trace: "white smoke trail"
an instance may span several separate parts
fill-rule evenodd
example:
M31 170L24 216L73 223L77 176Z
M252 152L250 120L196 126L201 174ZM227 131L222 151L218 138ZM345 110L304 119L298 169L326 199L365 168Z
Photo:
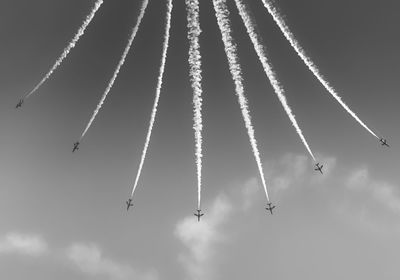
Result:
M186 0L188 28L188 38L190 43L189 52L189 57L190 75L192 86L194 92L193 97L194 126L193 126L195 133L195 141L196 151L195 151L197 171L198 195L198 210L201 206L202 159L202 83L201 56L200 51L199 38L201 31L199 17L199 0Z
M309 69L319 81L326 89L341 105L352 117L370 133L374 136L379 139L379 137L365 124L361 120L342 100L341 98L335 90L323 76L317 67L311 59L311 58L307 56L305 51L296 39L293 33L292 33L282 17L276 7L274 7L271 0L262 0L265 7L273 18L276 23L285 37L290 43L300 57Z
M249 111L246 98L244 94L244 87L242 81L243 81L241 68L237 54L237 48L231 35L231 30L229 16L229 12L226 4L226 0L213 0L214 7L218 23L228 60L230 71L235 84L235 88L238 98L244 120L250 140L253 151L257 164L267 199L269 202L269 197L267 189L259 153L256 141Z
M141 159L135 181L131 194L131 198L132 198L136 189L141 173L149 144L155 120L159 100L161 91L167 55L167 52L169 44L170 32L172 11L173 5L172 0L168 0L166 20L165 31L161 64L159 73L155 99L154 102L151 115L149 126Z
M140 26L142 20L144 16L146 9L149 0L143 0L139 16L130 36L130 37L126 46L120 60L108 85L100 100L89 121L87 125L80 138L80 140L83 138L92 124L95 118L102 106L115 81L119 73L121 68L124 64L127 56L131 48L133 42Z
M84 35L84 33L86 29L94 17L96 13L100 7L103 3L103 0L98 0L95 4L90 13L86 18L82 25L79 29L78 31L68 45L64 50L60 57L57 59L55 63L49 71L44 77L33 89L33 90L24 96L24 99L29 97L41 87L45 81L47 81L56 69L60 66L63 61L68 55L70 53L71 49L73 49L79 40L82 35Z
M245 5L242 0L235 0L238 9L241 17L247 30L247 32L253 44L260 61L267 76L284 109L296 130L303 143L314 161L316 160L302 132L290 107L287 102L284 89L278 80L275 72L274 72L272 64L268 61L267 52L258 33L257 33L255 28L256 24L252 19L247 10Z

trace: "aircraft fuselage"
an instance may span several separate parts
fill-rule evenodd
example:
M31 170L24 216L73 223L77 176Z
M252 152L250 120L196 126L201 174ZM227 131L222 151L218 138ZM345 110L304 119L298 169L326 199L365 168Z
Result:
M197 214L195 213L194 215L197 217L198 221L199 223L200 221L200 219L204 214L201 213L201 210L197 210Z

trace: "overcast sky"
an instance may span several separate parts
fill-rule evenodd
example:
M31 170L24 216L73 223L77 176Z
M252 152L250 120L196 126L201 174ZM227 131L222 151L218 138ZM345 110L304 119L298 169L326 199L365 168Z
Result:
M59 69L18 111L14 108L19 99L39 82L71 39L94 4L93 0L45 0L27 1L1 0L0 8L0 197L0 278L9 280L86 279L122 280L211 279L305 279L398 279L400 240L399 110L400 38L399 1L332 0L276 1L289 26L308 54L346 102L372 130L387 138L391 148L387 150L342 109L306 67L283 36L260 0L247 1L289 102L312 149L324 166L325 173L322 177L313 170L313 164L284 111L261 67L233 1L228 0L233 30L243 71L244 83L271 199L277 205L273 217L264 210L266 201L235 93L211 0L201 1L200 18L203 32L200 39L203 66L204 112L204 142L202 207L205 214L199 224L193 215L197 205L196 176L192 111L192 94L187 65L186 12L184 1L174 1L170 43L158 113L146 161L134 199L134 207L127 213L124 202L129 196L139 163L154 97L161 56L166 7L165 1L151 0L131 51L107 100L77 152L71 153L73 143L78 139L113 73L137 18L141 1L105 1L82 38Z

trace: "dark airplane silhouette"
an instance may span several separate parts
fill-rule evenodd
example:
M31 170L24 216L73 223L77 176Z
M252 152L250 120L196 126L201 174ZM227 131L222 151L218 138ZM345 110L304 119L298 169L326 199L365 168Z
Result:
M202 211L199 209L196 211L199 213L195 214L197 213L193 214L197 217L198 221L199 223L200 221L201 216L205 215L200 213Z
M315 166L316 166L315 171L319 171L322 175L323 173L322 171L323 165L318 164L320 163L316 163Z
M382 138L380 138L381 145L384 146L391 147L387 144L387 140Z
M24 101L23 99L20 99L15 108L17 108L21 107Z
M272 210L277 206L273 206L272 203L267 203L268 207L265 208L268 212L269 210L272 216L273 212Z
M79 145L80 143L79 142L75 142L74 145L72 152L74 152L79 149Z
M133 198L129 198L126 202L127 208L127 212L132 205L133 207L132 199Z

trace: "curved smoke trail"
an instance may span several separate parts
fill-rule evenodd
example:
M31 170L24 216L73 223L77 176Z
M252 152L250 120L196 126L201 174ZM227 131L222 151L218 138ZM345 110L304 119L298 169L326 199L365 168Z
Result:
M143 0L139 16L135 26L134 27L124 51L119 62L109 83L98 104L80 138L80 141L85 135L92 124L103 104L115 81L119 73L121 68L124 64L127 56L131 48L133 42L140 26L142 20L144 16L146 9L149 0Z
M64 50L60 57L57 59L55 63L49 71L38 84L34 87L32 91L25 95L23 99L30 97L33 93L37 91L50 77L56 69L60 66L63 61L74 47L84 33L86 29L94 17L96 13L100 7L103 3L103 0L98 0L95 4L90 13L86 18L82 25L77 32L74 37L68 45Z
M190 77L194 94L193 95L194 128L195 134L195 140L196 152L195 150L197 172L198 192L198 210L201 206L202 158L202 83L201 56L200 51L199 38L201 31L199 17L199 0L186 0L188 28L188 38L190 43L189 52Z
M267 76L284 109L296 130L303 143L314 161L316 160L302 132L290 107L287 102L284 89L278 80L275 72L272 65L268 59L266 50L259 35L256 31L256 23L253 21L248 12L245 5L242 0L235 0L237 8L247 30L247 32L253 44L260 61Z
M131 194L131 198L132 198L136 189L141 173L149 144L155 120L159 100L161 91L167 55L167 52L169 44L170 31L171 23L172 9L173 7L172 0L168 0L167 9L166 21L163 48L161 63L158 79L158 81L155 98L151 115L151 117L147 134L144 147L141 158L140 164L138 170L133 188Z
M379 139L379 137L365 124L361 120L342 100L341 98L335 90L323 76L317 67L311 59L311 58L307 56L305 51L296 39L293 33L292 33L282 17L276 7L274 7L271 0L262 0L265 7L273 18L276 23L285 37L309 69L319 81L325 88L341 105L352 117L370 133L374 136Z
M214 7L218 23L228 60L230 71L235 84L235 88L238 98L245 124L253 151L257 164L267 199L269 202L269 197L267 189L259 153L256 141L249 111L246 98L244 94L244 87L242 81L243 81L241 68L237 54L237 48L231 35L231 30L229 16L229 12L226 4L226 0L213 0Z

